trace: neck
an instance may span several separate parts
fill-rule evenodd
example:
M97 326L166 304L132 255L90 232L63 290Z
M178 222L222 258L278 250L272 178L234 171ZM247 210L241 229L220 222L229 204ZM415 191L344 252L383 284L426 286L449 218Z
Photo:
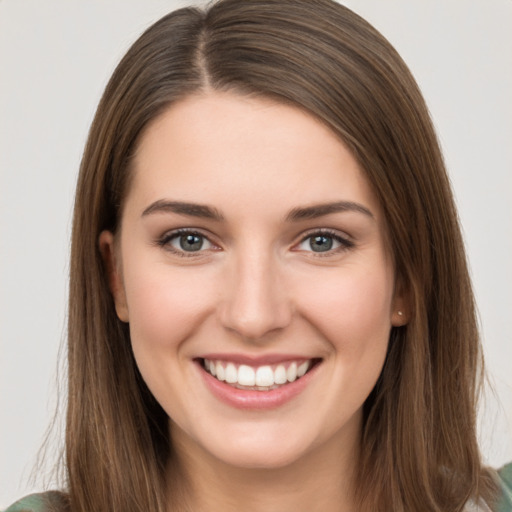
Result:
M354 510L354 499L355 475L358 461L359 445L357 437L354 443L340 445L340 440L334 437L288 465L275 468L254 468L234 467L216 458L196 444L191 445L185 434L181 431L173 433L173 444L176 456L175 467L169 470L169 492L174 510L185 511L231 512L243 510L247 512L295 512L299 510L320 510L324 512L346 512Z

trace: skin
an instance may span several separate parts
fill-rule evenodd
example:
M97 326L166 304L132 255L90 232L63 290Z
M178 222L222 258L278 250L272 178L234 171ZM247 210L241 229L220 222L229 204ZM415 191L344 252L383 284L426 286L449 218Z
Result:
M386 228L378 203L354 157L332 131L308 114L291 106L229 93L208 92L181 100L149 125L140 142L133 167L133 180L124 203L119 233L102 232L99 245L109 270L109 280L119 318L129 324L135 358L148 387L171 418L169 426L183 481L181 489L189 508L196 510L248 511L350 510L361 428L362 407L383 368L391 326L406 323L405 301L396 291L393 263L386 244ZM195 358L211 352L249 355L290 354L322 359L303 391L280 407L268 410L242 410L220 401L206 386ZM294 209L346 200L363 208L327 213L314 218L288 219ZM222 216L221 221L158 208L159 200L206 204ZM175 229L189 228L204 239L202 249L191 253L182 249ZM334 247L322 253L310 240L320 232Z

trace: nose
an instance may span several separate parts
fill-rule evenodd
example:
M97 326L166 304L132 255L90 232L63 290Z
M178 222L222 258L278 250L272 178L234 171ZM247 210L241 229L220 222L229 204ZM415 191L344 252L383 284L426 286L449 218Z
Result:
M279 276L278 263L273 261L269 255L253 254L241 256L234 265L230 268L220 312L220 319L225 328L236 333L247 340L256 341L262 341L269 334L285 328L290 322L293 314L291 302Z

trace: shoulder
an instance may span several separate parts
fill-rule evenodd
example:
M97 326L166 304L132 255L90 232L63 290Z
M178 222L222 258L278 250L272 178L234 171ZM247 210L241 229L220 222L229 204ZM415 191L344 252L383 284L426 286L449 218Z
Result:
M51 491L43 493L33 494L25 497L8 507L4 512L60 512L66 510L66 502L64 493L56 491Z
M497 512L512 512L512 462L499 470L498 474L500 478L500 482L502 489L502 494L499 507Z

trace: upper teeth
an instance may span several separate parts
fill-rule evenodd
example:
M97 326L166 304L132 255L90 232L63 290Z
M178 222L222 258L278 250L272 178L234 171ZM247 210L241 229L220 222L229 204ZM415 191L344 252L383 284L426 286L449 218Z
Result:
M273 365L266 365L255 367L243 364L239 365L231 362L219 361L204 359L204 366L207 371L221 381L236 385L247 387L252 387L267 388L289 382L293 382L304 375L311 366L311 360L300 362L295 361Z

